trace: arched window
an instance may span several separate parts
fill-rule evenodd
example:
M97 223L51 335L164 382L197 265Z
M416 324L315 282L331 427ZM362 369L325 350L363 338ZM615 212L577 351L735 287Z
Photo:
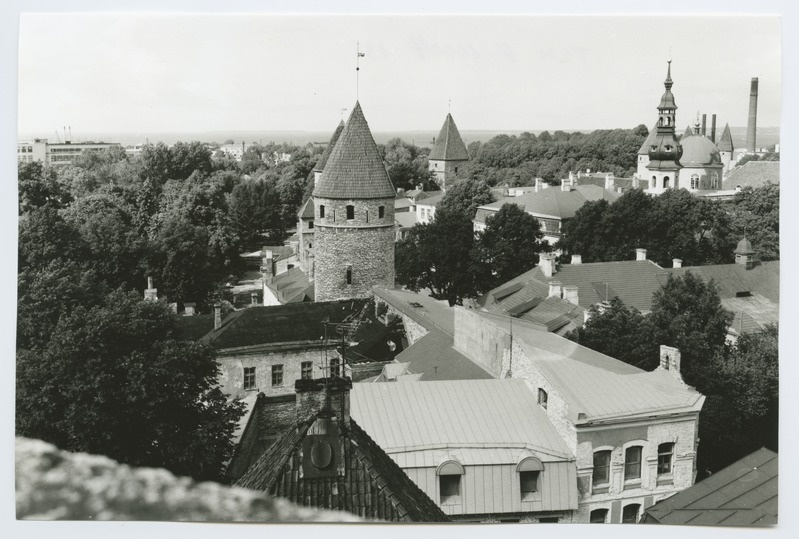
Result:
M593 490L609 488L610 470L611 450L603 450L601 451L596 451L593 455L593 463L592 484Z
M718 174L714 171L712 174L711 172L710 188L713 189L718 189Z
M590 512L590 518L589 523L606 523L608 515L608 509L596 509Z
M670 177L666 176L663 179L663 188L669 188Z
M354 205L347 205L346 208L346 219L350 220L355 218L355 210Z
M325 216L325 207L324 205L320 205L319 208L319 216L320 218L324 218Z
M450 460L440 465L436 471L436 473L439 478L439 483L440 505L457 505L461 503L461 476L464 475L464 470L462 465L456 461Z
M638 516L640 509L640 504L630 504L623 507L622 518L622 523L638 523Z
M547 409L548 400L548 396L546 391L544 389L540 388L538 390L538 404L544 408L545 409Z
M699 175L697 174L692 174L690 179L690 183L691 189L699 189L700 184Z
M641 478L642 452L642 446L630 446L625 450L624 471L624 478L625 482L638 480L639 482Z
M543 463L537 457L527 457L518 464L517 471L519 474L521 501L530 501L538 498L540 490L539 480L540 476L544 469Z

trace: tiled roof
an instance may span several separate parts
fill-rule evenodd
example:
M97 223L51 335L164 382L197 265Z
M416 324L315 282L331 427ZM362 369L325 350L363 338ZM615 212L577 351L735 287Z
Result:
M320 179L313 192L314 197L338 199L359 199L394 198L396 193L362 111L359 103L356 104L325 166Z
M516 204L524 209L528 213L538 217L549 217L557 219L566 219L573 218L577 210L579 210L585 202L603 199L613 202L619 198L619 194L594 185L579 185L567 191L562 190L560 186L543 189L536 193L530 193L515 197L507 197L479 208L497 211L506 203Z
M177 319L177 323L179 330L178 339L188 341L197 341L214 328L214 313L210 314L203 314L191 316L181 316Z
M650 145L652 145L654 140L656 137L656 132L657 124L655 123L649 131L649 133L647 137L639 149L638 155L648 155Z
M507 282L486 294L480 301L485 305L489 305L498 293L510 286L522 285L516 292L496 300L494 302L506 312L535 298L544 298L548 296L549 282L558 280L563 286L574 285L578 286L578 299L580 307L587 308L602 301L616 297L621 298L628 307L634 307L641 311L651 311L652 294L662 286L658 275L663 275L668 271L651 261L626 261L560 265L552 278L546 277L539 266Z
M679 381L671 373L660 368L647 372L568 340L563 337L544 331L525 321L513 322L513 340L520 346L548 380L563 395L569 406L568 417L575 422L599 422L624 418L632 418L661 413L699 412L705 397ZM471 311L504 332L509 332L508 317L477 311Z
M729 124L725 124L725 126L720 138L717 146L720 151L732 152L734 149L731 133L729 126Z
M288 499L299 504L346 511L367 518L403 522L446 522L450 519L352 419L347 424L339 422L339 436L343 450L344 474L331 478L302 478L299 472L302 468L302 443L317 419L315 415L290 429L269 448L258 461L237 481L236 485L255 490L266 491L275 496Z
M644 523L680 525L743 526L772 526L778 523L778 455L770 450L762 448L692 486L645 509Z
M742 188L747 187L757 188L766 185L767 183L780 184L780 161L750 161L740 166L734 168L722 182L722 189L727 190L734 189L739 186Z
M306 302L314 301L314 285L303 271L299 267L295 267L273 277L271 282L266 285L283 304Z
M314 207L313 198L309 197L302 206L297 215L302 219L314 219Z
M435 144L428 157L429 160L446 160L450 161L463 160L469 160L468 152L451 115L449 112L436 140Z
M719 287L719 294L722 299L738 297L739 293L746 292L756 293L774 302L779 303L779 283L780 261L769 261L757 264L752 268L747 270L743 265L735 264L729 264L685 267L681 268L666 268L663 273L667 272L677 276L683 275L688 271L701 277L706 281L713 279ZM660 279L663 284L665 281L665 276Z
M345 126L343 120L341 120L330 139L329 143L328 143L313 170L317 172L323 171L331 153L337 142Z
M223 320L221 327L208 333L202 340L217 349L225 349L249 346L312 341L318 341L326 335L323 321L340 322L351 316L357 316L363 312L365 320L353 340L359 341L365 339L370 332L386 332L385 326L374 318L373 309L368 309L369 301L364 299L338 301L299 303L262 307L251 307L232 313Z
M351 393L351 414L388 454L425 449L455 449L463 447L477 447L489 450L503 448L528 449L536 452L544 460L560 459L573 460L573 456L524 381L519 379L491 379L486 380L435 381L398 384L355 384Z

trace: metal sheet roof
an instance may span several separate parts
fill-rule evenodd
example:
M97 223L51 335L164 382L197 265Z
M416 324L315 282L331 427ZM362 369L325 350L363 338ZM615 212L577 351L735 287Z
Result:
M351 394L351 414L388 454L440 449L460 449L467 448L532 450L541 458L573 460L573 456L550 422L525 382L521 380L503 379L499 380L478 380L411 382L400 384L355 384Z
M696 484L660 502L645 510L644 522L648 523L729 526L766 526L778 524L778 455L768 449L762 448Z

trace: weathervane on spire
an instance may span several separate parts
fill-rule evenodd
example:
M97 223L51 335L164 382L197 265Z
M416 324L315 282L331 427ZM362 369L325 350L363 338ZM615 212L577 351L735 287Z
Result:
M361 52L359 46L359 42L356 42L356 102L359 98L359 61L361 57L365 57L365 53Z

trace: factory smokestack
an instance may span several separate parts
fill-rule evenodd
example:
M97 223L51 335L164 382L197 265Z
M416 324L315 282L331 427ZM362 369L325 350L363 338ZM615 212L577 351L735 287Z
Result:
M711 127L711 140L714 144L716 141L716 114L712 114Z
M701 133L702 136L706 136L706 126L707 116L706 114L702 114Z
M747 150L751 152L755 152L757 148L756 145L756 131L758 88L758 78L755 77L751 79L750 99L747 132Z

